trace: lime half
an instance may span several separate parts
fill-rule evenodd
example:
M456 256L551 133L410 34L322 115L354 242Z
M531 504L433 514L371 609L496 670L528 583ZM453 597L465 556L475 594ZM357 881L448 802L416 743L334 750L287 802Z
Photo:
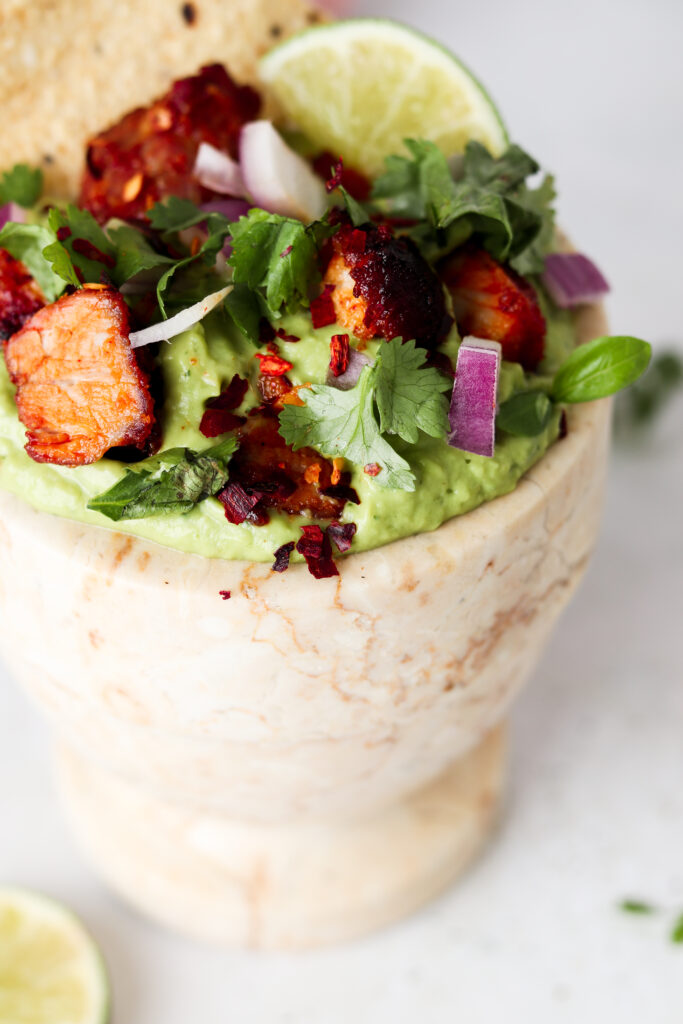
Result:
M397 22L377 19L353 19L311 28L283 42L263 57L260 63L261 79L287 120L293 123L320 148L342 155L350 166L373 177L383 170L385 156L404 152L404 138L424 138L434 141L447 156L462 152L470 139L481 142L495 155L501 155L509 141L499 113L480 84L455 56L426 36Z
M109 1015L109 988L104 963L96 946L78 919L67 909L44 896L13 888L0 888L0 1024L105 1024Z

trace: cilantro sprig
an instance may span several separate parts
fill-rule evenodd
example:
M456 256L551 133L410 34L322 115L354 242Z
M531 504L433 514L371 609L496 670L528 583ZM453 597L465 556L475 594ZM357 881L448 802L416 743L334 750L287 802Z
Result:
M0 177L0 206L12 202L23 208L27 209L35 205L40 197L43 189L43 175L41 170L22 163L14 165L11 169L3 173Z
M386 172L375 181L372 195L377 208L392 216L413 219L418 222L410 232L426 256L433 260L451 251L472 235L477 235L484 246L497 259L510 262L521 273L542 272L544 259L552 241L554 222L552 203L555 195L552 178L548 175L538 189L529 188L525 180L539 170L538 163L518 146L512 145L500 158L494 158L482 144L472 141L466 146L460 178L455 179L445 157L434 143L426 140L406 139L405 144L411 155L407 157L395 155L386 158Z
M375 464L381 467L375 482L384 487L411 491L415 489L415 477L408 462L395 449L384 435L393 435L409 443L416 443L419 429L434 437L446 437L448 404L444 393L451 389L451 382L435 368L425 366L426 353L410 341L395 339L382 345L374 365L365 367L355 387L345 391L326 385L316 385L300 392L304 406L286 405L280 413L280 433L294 449L311 446L330 457L342 456L362 466Z

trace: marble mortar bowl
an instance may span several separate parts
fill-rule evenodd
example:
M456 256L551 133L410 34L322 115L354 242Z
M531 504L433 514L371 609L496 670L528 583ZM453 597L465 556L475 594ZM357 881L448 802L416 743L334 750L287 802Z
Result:
M569 409L568 432L510 493L427 533L342 559L340 578L315 582L301 564L278 576L265 564L211 560L34 511L14 497L0 494L0 651L13 672L53 721L59 740L59 779L70 817L94 869L132 904L162 923L197 938L256 948L311 947L365 933L410 912L447 887L479 850L497 815L505 769L504 721L512 701L533 670L554 624L584 572L598 533L609 438L609 401ZM605 332L601 310L589 307L577 317L581 341ZM221 603L219 590L231 590L232 600Z

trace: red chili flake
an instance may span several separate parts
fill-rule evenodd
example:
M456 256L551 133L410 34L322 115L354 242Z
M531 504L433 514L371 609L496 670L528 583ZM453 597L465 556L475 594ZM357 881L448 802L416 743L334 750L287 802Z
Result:
M289 566L291 554L295 546L295 542L291 541L282 545L275 551L274 556L275 560L272 566L272 571L281 573L287 570Z
M62 242L68 239L72 235L71 229L67 226L61 226L57 231L57 239Z
M224 409L209 409L205 410L200 423L200 431L206 438L213 438L237 429L244 423L244 418Z
M220 596L221 596L224 601L230 599L232 593L228 590L222 590L218 592Z
M342 156L341 158L340 156L334 166L334 174L326 181L325 186L328 193L330 193L342 184L344 169Z
M280 254L280 258L284 258L290 254L293 248L293 247L290 243Z
M256 353L256 358L260 360L261 372L263 375L274 376L282 376L293 368L293 364L278 355L270 353Z
M320 328L336 323L336 314L331 296L334 289L334 285L326 285L321 295L312 301L310 307L311 316L314 328Z
M72 243L72 247L75 252L93 261L103 263L106 267L113 268L116 264L116 260L112 257L104 253L89 241L81 238L75 238Z
M336 334L331 337L330 346L331 355L329 367L333 376L338 377L347 371L349 360L349 334Z
M310 573L317 579L329 578L340 574L333 560L330 540L318 525L302 526L301 528L303 535L296 544L296 549L305 559Z
M277 328L276 335L279 339L293 343L300 341L300 337L295 335L286 333L283 328Z
M364 466L364 473L372 477L376 477L382 470L382 467L376 463L371 463Z
M350 523L342 524L337 521L333 521L329 525L326 532L337 548L340 553L346 552L351 547L352 541L357 529L356 523Z
M224 507L225 515L229 522L238 525L244 522L261 499L264 492L250 488L248 492L242 485L236 482L230 482L217 496Z

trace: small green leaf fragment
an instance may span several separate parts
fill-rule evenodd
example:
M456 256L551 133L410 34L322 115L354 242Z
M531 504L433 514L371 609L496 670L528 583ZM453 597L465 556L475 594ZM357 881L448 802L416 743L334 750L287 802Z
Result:
M624 912L637 915L651 915L657 912L657 907L644 901L633 899L625 899L619 904L619 908Z
M553 382L552 395L555 401L565 403L576 403L592 401L615 393L627 387L639 378L647 368L651 355L651 346L643 340L626 336L599 338L576 348L557 372Z
M540 435L545 429L550 421L553 411L553 404L545 393L538 391L516 394L501 405L498 411L496 422L497 427L510 435L525 437L534 437Z
M671 941L676 944L683 944L683 913L681 913L674 924L671 933Z
M38 284L48 302L53 302L63 292L66 280L73 284L73 280L54 270L49 259L45 255L45 250L55 245L60 246L53 232L47 227L36 224L23 224L7 222L0 232L0 248L6 249L14 258L23 262ZM65 253L64 262L64 273L68 273L69 257Z
M35 205L41 196L43 188L43 175L41 170L22 163L14 165L11 169L3 173L0 179L0 206L12 202L23 208L29 208Z

